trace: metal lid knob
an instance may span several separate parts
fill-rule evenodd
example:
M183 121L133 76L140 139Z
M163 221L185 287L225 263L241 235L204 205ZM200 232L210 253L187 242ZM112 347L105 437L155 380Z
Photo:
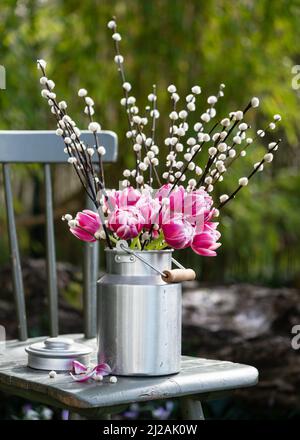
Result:
M45 347L50 350L66 350L70 349L74 342L73 340L69 338L57 337L53 337L51 338L47 338L44 342Z

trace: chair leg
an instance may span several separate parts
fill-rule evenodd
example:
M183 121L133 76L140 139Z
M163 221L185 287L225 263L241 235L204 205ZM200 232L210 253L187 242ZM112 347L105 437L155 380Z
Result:
M180 399L180 404L181 414L184 420L205 420L205 419L202 407L200 400L194 399L190 397L183 397L181 398Z

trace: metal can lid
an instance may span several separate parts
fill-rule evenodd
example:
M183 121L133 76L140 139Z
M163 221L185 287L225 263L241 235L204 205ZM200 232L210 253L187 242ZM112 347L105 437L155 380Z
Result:
M52 337L40 342L35 343L25 348L26 352L32 355L39 357L54 358L54 359L61 358L67 359L70 358L75 358L79 356L91 354L93 349L82 344L76 343L70 338L60 337Z

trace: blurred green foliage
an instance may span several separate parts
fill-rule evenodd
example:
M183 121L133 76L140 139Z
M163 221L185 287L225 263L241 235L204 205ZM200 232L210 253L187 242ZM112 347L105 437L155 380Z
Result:
M299 63L300 19L300 0L239 0L234 2L227 0L98 0L86 0L82 2L71 0L2 0L0 22L0 62L7 70L7 87L0 95L0 129L54 129L54 122L47 107L41 98L35 59L44 57L48 62L48 75L56 81L58 98L66 99L78 124L84 126L86 122L76 93L79 87L85 87L96 102L96 114L103 127L117 132L120 143L120 162L109 170L110 185L117 185L120 169L131 164L130 146L125 137L126 118L119 104L121 93L113 53L111 34L106 25L112 14L118 17L118 28L122 35L121 50L125 57L128 80L133 83L133 93L137 98L140 107L144 106L153 83L157 83L159 108L162 116L159 126L159 141L166 135L170 105L166 87L173 82L183 96L195 84L201 85L204 98L216 92L221 81L226 84L225 97L218 105L219 114L243 108L254 94L262 99L258 113L250 112L248 120L254 129L264 128L275 112L284 116L279 135L283 140L282 146L272 167L259 175L224 211L220 219L223 245L216 259L204 259L187 252L181 258L198 269L200 278L207 281L238 280L299 284L300 253L299 248L300 227L299 216L300 185L299 168L299 91L292 89L292 66ZM219 193L229 192L236 186L237 178L250 168L264 148L260 147L236 166L220 186ZM25 229L22 233L23 252L38 237ZM64 239L72 249L70 253L74 256L74 239L64 234ZM39 180L39 173L33 170L25 178ZM193 117L195 121L206 107L203 98L203 106ZM1 239L2 255L6 255L6 244ZM66 257L62 245L60 257Z

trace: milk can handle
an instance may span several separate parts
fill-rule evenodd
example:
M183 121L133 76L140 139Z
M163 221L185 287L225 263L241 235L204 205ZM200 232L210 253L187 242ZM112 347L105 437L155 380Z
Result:
M195 272L191 269L187 269L176 260L173 258L170 260L180 269L166 270L162 271L155 267L141 256L128 247L127 241L123 241L118 242L117 247L125 251L126 253L134 255L138 259L151 268L157 273L161 276L162 280L168 283L178 283L183 281L187 281L194 280L196 276Z

